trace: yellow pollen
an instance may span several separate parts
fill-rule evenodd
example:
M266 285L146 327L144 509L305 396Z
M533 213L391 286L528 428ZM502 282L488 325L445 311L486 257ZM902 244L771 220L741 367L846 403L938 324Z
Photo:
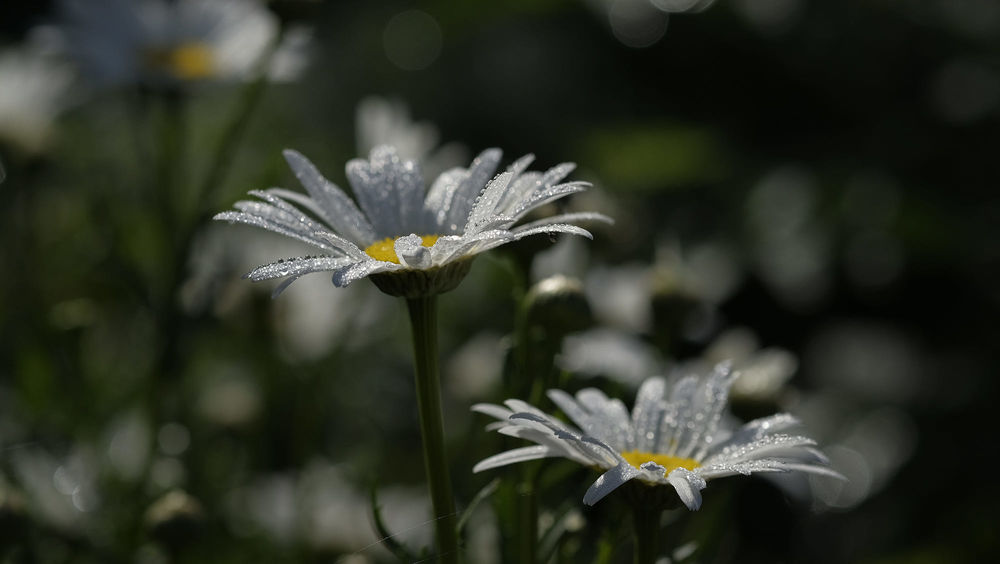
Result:
M191 80L205 78L213 74L214 68L211 50L205 44L196 42L188 42L165 48L154 48L146 51L146 61L149 66L169 73L178 79Z
M647 462L653 462L666 468L665 476L677 468L684 468L688 470L693 470L701 465L694 459L672 456L670 455L649 453L636 450L621 452L622 456L628 463L637 468Z
M398 264L400 263L394 249L394 245L397 238L390 237L374 243L365 249L366 253L373 258L380 261L390 262ZM440 236L437 235L423 235L421 238L422 246L427 247L433 246Z

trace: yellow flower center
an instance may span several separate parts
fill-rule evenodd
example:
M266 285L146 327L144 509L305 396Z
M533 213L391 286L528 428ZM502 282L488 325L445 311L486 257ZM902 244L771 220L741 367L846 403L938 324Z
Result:
M149 49L146 53L146 61L149 66L166 72L179 79L190 80L205 78L213 74L214 68L211 50L206 44L195 42L188 42L169 47Z
M399 264L400 262L394 250L394 245L397 238L390 237L385 239L378 241L367 247L365 251L368 255L377 260ZM438 239L440 235L422 235L421 240L422 247L432 247Z
M666 468L665 476L677 468L684 468L688 470L693 470L701 465L693 459L661 454L655 454L636 450L621 452L622 456L628 463L637 468L647 462L653 462Z

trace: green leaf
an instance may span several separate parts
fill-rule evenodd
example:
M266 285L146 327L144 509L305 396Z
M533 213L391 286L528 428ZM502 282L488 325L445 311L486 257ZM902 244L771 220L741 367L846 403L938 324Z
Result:
M396 535L388 531L388 529L382 519L380 508L377 501L377 486L373 483L370 489L370 501L373 525L379 537L377 542L382 544L402 562L416 562L422 560L406 546L396 540Z
M474 511L483 501L494 494L500 485L500 478L495 478L483 487L470 502L466 508L462 513L457 524L457 531L460 535L468 519Z

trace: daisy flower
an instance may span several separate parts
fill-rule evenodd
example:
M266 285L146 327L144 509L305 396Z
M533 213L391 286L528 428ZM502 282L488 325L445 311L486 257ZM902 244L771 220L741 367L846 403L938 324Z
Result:
M563 457L604 472L585 493L584 503L592 505L623 484L636 479L648 486L671 486L689 510L697 510L701 504L701 492L709 480L740 474L798 471L840 476L826 466L826 459L810 438L785 433L799 423L792 415L782 413L754 420L734 429L723 421L730 386L738 374L726 363L721 363L705 376L687 375L669 386L664 378L648 378L640 387L631 415L621 401L609 398L597 389L590 388L579 391L575 399L561 390L550 390L547 395L580 429L575 428L519 400L508 400L505 407L489 404L476 404L472 409L501 420L495 427L500 433L533 441L536 445L506 451L479 462L472 471L477 472L518 462L549 457Z
M567 233L591 237L589 232L573 223L588 220L611 221L601 214L587 212L567 213L518 224L529 212L551 201L585 190L589 184L579 181L560 183L575 167L570 163L560 164L543 173L526 171L533 158L530 154L519 159L501 173L493 176L502 154L499 149L488 149L475 158L468 168L453 168L441 174L426 192L417 162L402 159L395 148L382 145L373 149L368 160L355 159L347 163L346 174L358 203L325 177L300 153L286 149L284 156L309 195L278 188L249 192L261 201L239 201L233 206L238 210L219 213L215 219L254 225L303 241L323 251L322 255L287 259L258 267L246 275L253 281L284 278L275 296L301 275L330 270L335 286L344 286L367 276L385 293L411 298L435 295L453 289L467 273L473 256L510 242L538 233Z
M242 79L250 76L279 33L279 21L260 1L251 0L60 0L59 5L67 49L98 82L114 84L140 82L159 85L184 83L208 79ZM281 69L270 68L272 78L290 78L287 68L300 66L288 63L287 54L275 57L281 61ZM285 49L302 51L294 45L284 44Z

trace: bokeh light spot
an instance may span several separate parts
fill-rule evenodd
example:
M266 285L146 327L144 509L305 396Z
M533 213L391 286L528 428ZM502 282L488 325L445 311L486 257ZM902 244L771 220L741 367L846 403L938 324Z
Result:
M425 69L437 59L442 50L442 33L437 20L425 12L418 10L407 10L394 15L386 25L383 35L383 44L386 56L392 63L401 69L412 71Z
M653 45L663 37L667 29L668 15L656 9L650 4L643 0L616 0L611 6L608 11L609 22L614 36L624 45L634 48L644 48Z

